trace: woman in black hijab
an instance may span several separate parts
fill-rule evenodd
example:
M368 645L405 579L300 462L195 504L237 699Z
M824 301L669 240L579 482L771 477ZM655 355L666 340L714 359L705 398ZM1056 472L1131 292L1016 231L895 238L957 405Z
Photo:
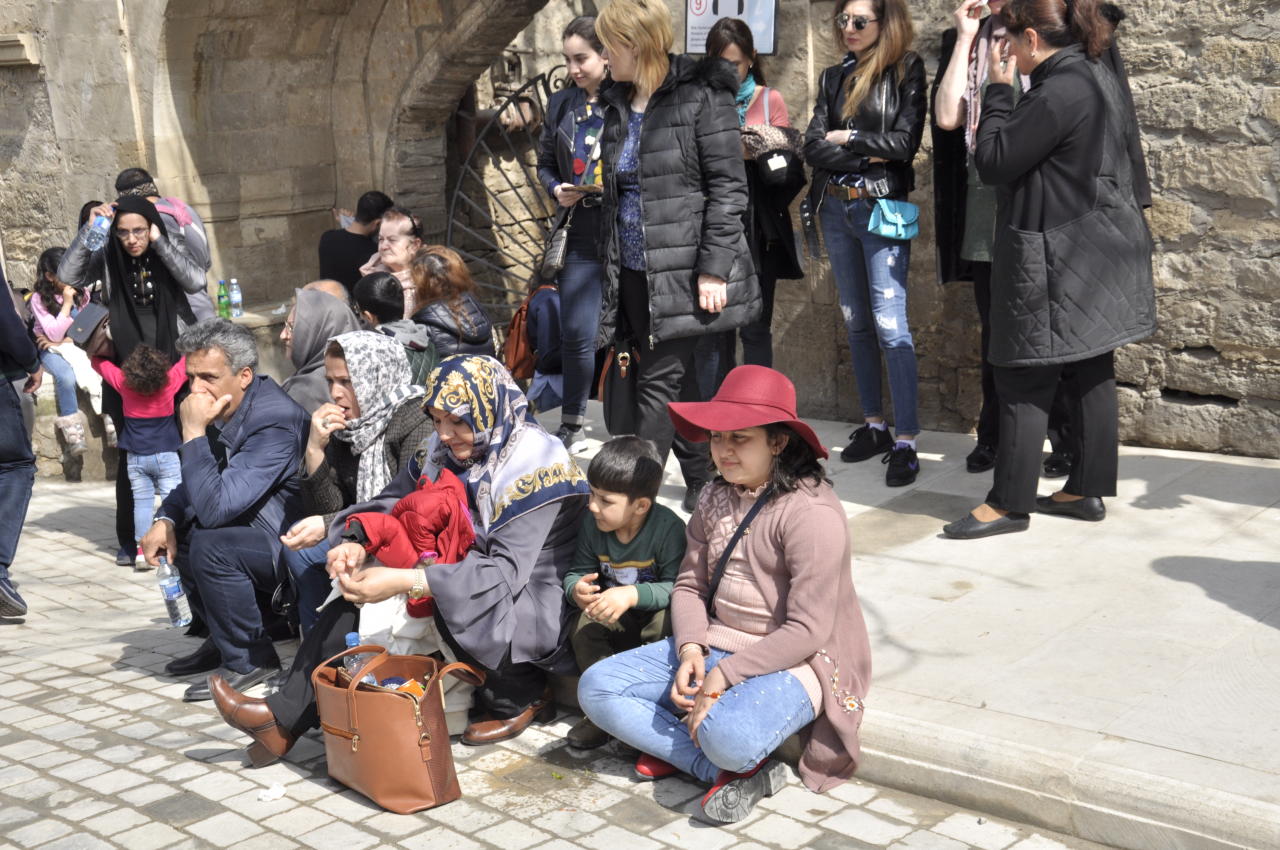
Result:
M85 243L85 237L99 215L111 219L111 236L100 251L105 277L105 300L111 317L111 333L116 363L122 362L138 344L145 343L160 350L176 362L176 340L182 330L196 322L184 293L201 291L206 285L205 272L186 252L180 244L169 239L159 212L151 202L142 197L122 196L113 203L96 207L68 249L59 268L59 278L76 287L92 285L88 272L96 266L94 254Z

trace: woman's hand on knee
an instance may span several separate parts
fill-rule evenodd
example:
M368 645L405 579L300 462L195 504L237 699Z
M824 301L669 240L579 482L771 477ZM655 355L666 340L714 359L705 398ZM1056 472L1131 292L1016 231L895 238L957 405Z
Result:
M283 545L294 551L315 546L324 540L326 535L326 525L322 517L318 515L313 515L298 521L280 538Z
M677 708L687 711L692 710L695 702L694 697L700 689L705 675L705 659L700 646L696 644L685 644L680 649L680 663L676 672L670 693L671 701Z
M327 573L332 580L342 575L350 575L360 568L364 563L368 555L361 544L351 542L344 542L332 548L327 554L326 563Z
M694 698L694 705L685 719L690 732L691 738L695 746L701 746L698 741L697 733L701 723L711 708L728 687L727 681L718 668L714 668L705 676L701 687Z

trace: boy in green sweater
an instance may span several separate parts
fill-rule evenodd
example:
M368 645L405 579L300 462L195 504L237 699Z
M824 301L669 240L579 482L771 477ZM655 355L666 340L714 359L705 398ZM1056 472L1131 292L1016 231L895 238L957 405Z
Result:
M570 639L581 671L607 656L670 636L668 603L686 547L685 524L674 512L655 501L664 474L660 456L651 442L630 435L607 442L589 464L587 475L591 490L589 516L584 517L571 570L563 581L568 599L582 611ZM568 731L566 741L577 749L593 749L609 742L609 735L585 718Z

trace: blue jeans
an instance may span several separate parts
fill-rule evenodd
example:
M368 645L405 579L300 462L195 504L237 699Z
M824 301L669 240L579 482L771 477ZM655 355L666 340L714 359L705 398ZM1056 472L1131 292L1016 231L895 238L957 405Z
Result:
M917 406L917 361L908 324L906 287L911 245L910 240L893 240L870 233L867 228L872 206L865 198L844 202L828 196L823 203L819 216L847 333L863 416L882 417L881 354L883 350L898 434L919 434Z
M73 368L60 354L52 350L47 350L40 353L40 360L45 370L54 379L56 404L59 417L73 415L78 412L77 383Z
M0 386L0 578L8 577L25 519L35 477L35 462L30 439L25 428L21 401L17 392L9 381L1 381Z
M669 694L678 664L673 637L609 657L591 665L579 680L578 697L583 711L597 726L627 744L656 757L705 782L714 782L720 770L745 773L765 758L790 736L814 720L813 706L801 683L786 670L750 678L729 689L710 709L698 729L699 746L695 745ZM708 671L731 654L713 648L705 663Z
M595 368L595 347L602 301L604 269L594 250L570 244L566 253L565 263L558 277L561 311L563 393L562 422L582 425Z
M317 610L329 594L331 583L325 568L330 545L327 540L315 546L295 551L286 547L281 550L281 557L290 574L296 594L300 630L305 637L317 621L319 614Z
M153 454L141 455L130 452L127 457L127 472L133 497L135 541L139 541L150 527L155 511L155 498L162 500L182 481L181 464L177 452L164 452Z

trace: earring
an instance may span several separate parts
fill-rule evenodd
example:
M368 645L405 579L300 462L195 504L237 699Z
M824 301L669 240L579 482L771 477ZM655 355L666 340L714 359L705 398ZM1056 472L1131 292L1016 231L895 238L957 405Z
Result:
M1037 51L1033 50L1032 50L1030 54L1030 57L1034 59L1037 55Z

